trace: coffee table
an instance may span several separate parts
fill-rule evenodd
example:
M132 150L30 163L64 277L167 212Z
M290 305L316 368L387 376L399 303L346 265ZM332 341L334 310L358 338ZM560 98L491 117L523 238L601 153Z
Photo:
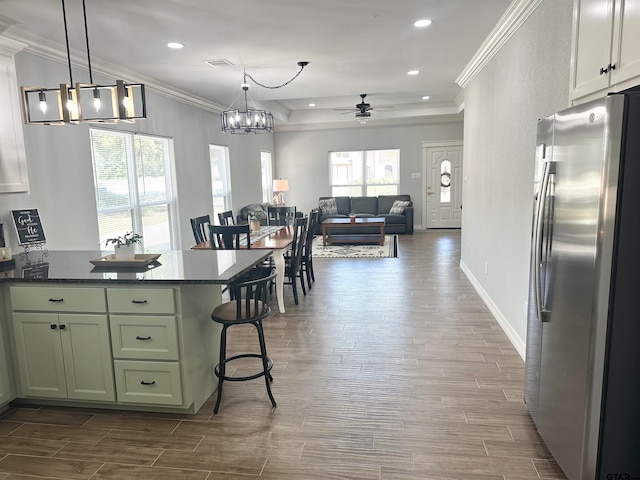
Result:
M323 245L327 246L327 243L351 243L355 244L364 243L377 243L384 246L385 236L385 219L377 217L367 217L365 218L357 218L353 219L347 218L330 218L323 221L321 225L322 227ZM358 231L372 227L379 227L379 234L372 234L358 233ZM331 235L332 228L349 229L349 234Z

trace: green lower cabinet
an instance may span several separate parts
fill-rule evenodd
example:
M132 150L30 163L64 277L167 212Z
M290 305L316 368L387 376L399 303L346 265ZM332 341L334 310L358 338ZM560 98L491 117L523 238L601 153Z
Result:
M0 324L0 407L10 401L14 398L9 377L9 372L8 368L9 364L7 356L1 330L2 326Z
M13 322L19 377L20 395L27 397L60 398L100 401L115 401L115 394L108 322L107 315L91 314L67 314L24 312L13 312Z
M183 400L179 362L136 361L124 360L114 360L115 376L119 402L138 403L157 405L181 405Z

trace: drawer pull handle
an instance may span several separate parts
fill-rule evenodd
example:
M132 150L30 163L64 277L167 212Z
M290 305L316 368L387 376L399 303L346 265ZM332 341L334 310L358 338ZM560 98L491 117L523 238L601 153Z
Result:
M130 303L137 304L146 304L147 302L147 300L132 300L132 302Z
M63 330L66 328L66 325L62 324L61 326L60 324L60 329Z
M151 336L144 337L138 336L136 336L136 340L147 341L147 340L151 340Z
M53 330L55 330L57 327L58 326L54 324L50 324L50 328Z
M155 385L156 382L154 381L149 382L141 381L140 384L143 385L149 386L151 385Z
M65 300L62 298L51 298L47 301L52 302L62 302Z

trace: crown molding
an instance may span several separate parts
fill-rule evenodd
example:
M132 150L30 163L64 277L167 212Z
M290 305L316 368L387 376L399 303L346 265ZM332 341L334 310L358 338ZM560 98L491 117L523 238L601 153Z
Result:
M284 132L326 130L331 130L360 129L382 127L395 127L425 125L434 124L463 123L463 116L460 112L455 114L427 115L408 118L389 119L379 120L373 119L368 121L366 125L361 125L356 122L331 122L305 123L275 124L275 133Z
M21 42L10 38L0 34L0 53L12 56L26 48L27 44Z
M464 89L500 50L525 22L542 2L544 0L514 0L497 24L476 52L470 61L456 80L456 83Z
M144 83L147 90L177 101L212 112L219 113L227 108L209 100L175 88L169 88L159 83L153 78L144 76L137 72L128 70L116 64L92 57L92 72L111 79L125 79L130 82ZM40 37L26 32L13 30L9 32L3 32L0 36L0 40L5 41L9 44L22 45L19 51L24 51L67 66L68 62L65 49L62 45L55 44ZM87 60L75 51L71 51L71 62L73 67L88 72ZM0 41L0 51L3 45Z

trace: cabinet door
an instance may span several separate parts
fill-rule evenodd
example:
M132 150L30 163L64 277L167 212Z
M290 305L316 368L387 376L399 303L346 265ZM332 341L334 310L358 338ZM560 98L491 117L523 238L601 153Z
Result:
M640 45L640 0L618 0L616 7L613 38L612 59L612 63L616 65L616 69L611 71L611 84L619 83L640 75L640 50L637 45Z
M58 323L58 315L49 313L29 313L13 312L13 322L18 366L20 391L23 396L31 397L66 398L67 396L63 355Z
M610 78L608 73L601 74L601 68L606 68L611 62L611 56L614 4L614 0L575 0L574 13L576 24L574 28L574 41L572 99L578 98L608 87Z
M8 402L13 399L12 394L10 387L9 377L7 356L4 349L5 345L2 336L2 331L0 331L0 406ZM2 326L0 323L0 330Z
M115 401L115 394L108 322L107 315L59 314L59 328L62 347L68 398L74 399Z

